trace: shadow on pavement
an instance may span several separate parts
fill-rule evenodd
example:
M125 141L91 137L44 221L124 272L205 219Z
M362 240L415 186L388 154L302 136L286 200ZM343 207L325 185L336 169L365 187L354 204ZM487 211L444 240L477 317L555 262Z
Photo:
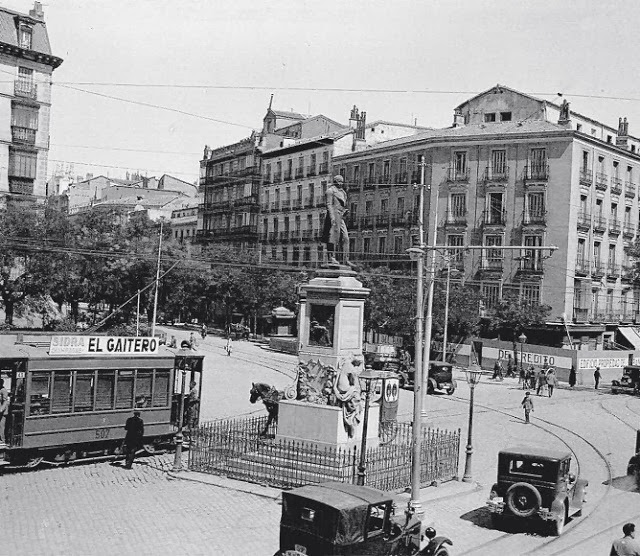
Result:
M612 487L622 491L629 492L634 492L640 494L640 490L633 475L626 475L623 476L612 478L612 480L603 482L604 486L610 484Z
M544 529L543 525L540 521L532 520L517 519L511 517L507 518L500 516L496 516L492 519L492 514L487 508L483 507L468 512L460 516L461 519L468 521L481 528L516 534L522 534L540 536L548 536Z

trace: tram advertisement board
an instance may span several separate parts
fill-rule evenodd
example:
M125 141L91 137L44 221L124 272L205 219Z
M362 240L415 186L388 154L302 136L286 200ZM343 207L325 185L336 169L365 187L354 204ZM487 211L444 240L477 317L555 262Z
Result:
M159 343L158 338L152 337L94 336L66 335L52 336L48 355L84 355L88 356L105 355L151 355L159 353Z

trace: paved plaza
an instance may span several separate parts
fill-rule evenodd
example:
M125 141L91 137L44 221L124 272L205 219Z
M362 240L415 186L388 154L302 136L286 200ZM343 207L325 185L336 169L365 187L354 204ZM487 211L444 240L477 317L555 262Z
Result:
M497 382L484 378L477 388L474 424L473 483L454 482L424 490L426 515L439 532L453 538L452 554L607 554L612 539L621 535L622 523L634 520L640 527L640 494L630 487L623 476L634 446L635 428L640 428L640 399L623 395L614 396L603 390L559 388L552 398L534 396L533 424L524 425L520 409L522 391L514 379ZM0 475L2 483L0 517L3 528L0 553L16 555L157 554L273 555L277 548L280 510L278 490L192 473L180 473L181 480L172 477L173 454L140 458L129 472L118 463L103 462ZM589 480L588 499L583 516L572 519L559 539L533 531L500 531L492 528L483 506L495 477L498 449L521 443L572 450L581 475ZM251 381L265 381L284 389L292 380L295 358L263 349L248 342L235 342L233 357L226 357L221 338L209 337L199 345L207 363L202 395L202 419L264 413L263 406L249 404ZM454 396L428 396L426 425L435 427L462 429L460 476L464 470L464 447L468 414L468 388L461 375ZM407 421L411 416L412 392L402 391L400 418ZM400 494L401 505L408 495Z

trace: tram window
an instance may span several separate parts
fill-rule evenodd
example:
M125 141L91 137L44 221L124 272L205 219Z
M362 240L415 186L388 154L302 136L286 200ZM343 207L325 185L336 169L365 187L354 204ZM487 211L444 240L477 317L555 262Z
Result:
M54 378L52 401L52 413L66 413L71 411L71 371L55 371Z
M119 370L118 374L116 400L116 409L127 409L133 407L134 373L134 371L130 370Z
M153 401L153 406L158 407L164 407L168 405L169 401L169 370L156 370Z
M30 415L37 415L48 414L50 411L50 407L49 388L51 373L47 372L33 372L31 375L30 402Z
M96 401L96 410L109 410L113 409L114 399L115 371L103 370L99 370L98 375Z
M137 370L136 389L136 393L135 406L143 408L151 406L152 382L153 372L152 370Z
M92 411L93 407L94 381L94 375L93 371L87 372L89 371L79 372L76 373L74 411L77 412Z

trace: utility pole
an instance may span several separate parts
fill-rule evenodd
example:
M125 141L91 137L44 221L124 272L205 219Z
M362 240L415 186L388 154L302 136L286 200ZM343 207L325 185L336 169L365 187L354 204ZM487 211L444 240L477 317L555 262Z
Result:
M154 299L153 314L151 332L151 337L155 336L155 332L157 311L158 294L160 274L161 254L162 247L163 225L163 219L160 222L160 233L158 254L155 290Z
M436 190L435 201L435 210L433 214L434 219L432 245L430 260L430 264L428 270L428 283L427 306L424 330L423 361L423 401L421 411L421 417L427 417L426 406L427 406L428 378L432 329L432 321L436 257L437 235L438 209L439 193L440 191ZM433 212L429 210L430 217ZM431 192L431 186L427 189Z
M412 429L412 456L411 479L411 497L408 507L408 513L422 515L424 512L420 499L421 451L422 427L421 415L422 411L423 396L421 390L423 386L423 368L421 344L423 333L423 320L424 316L423 297L424 238L423 233L423 225L425 177L425 168L424 155L421 156L420 169L418 222L419 232L418 236L419 246L410 248L411 252L417 254L416 317L415 347L414 364L414 405Z

